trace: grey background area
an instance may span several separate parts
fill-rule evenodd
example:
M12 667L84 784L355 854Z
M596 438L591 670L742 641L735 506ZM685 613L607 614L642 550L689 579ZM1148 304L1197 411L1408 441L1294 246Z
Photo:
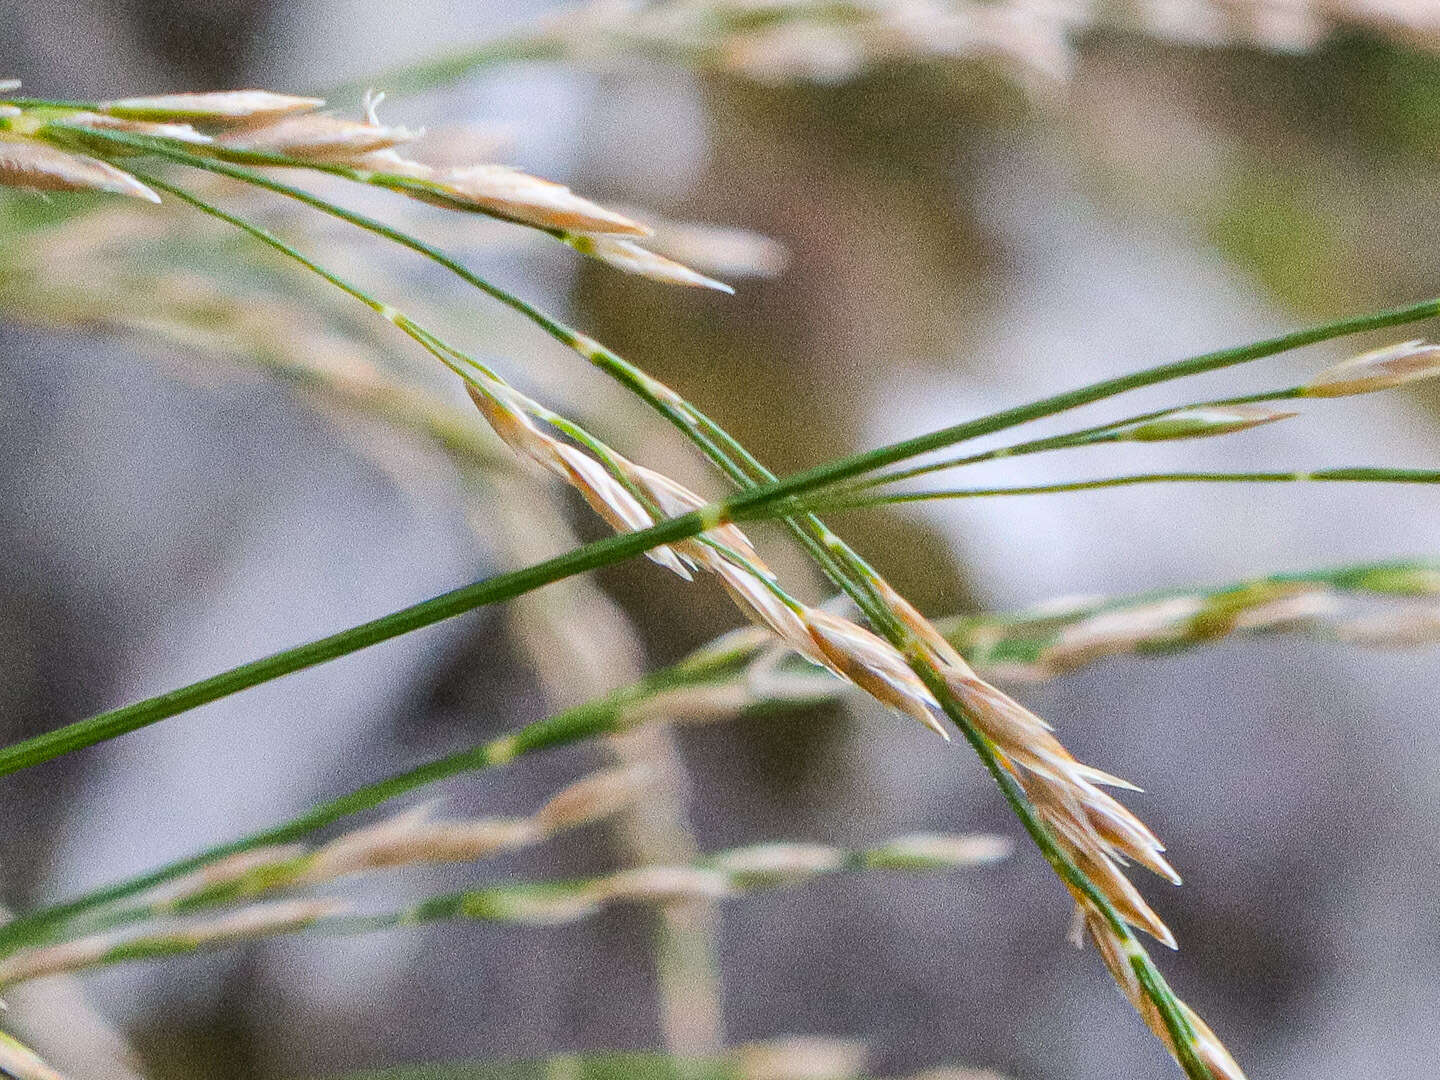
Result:
M1291 54L1097 33L1081 39L1075 76L1056 99L1032 104L905 68L833 88L769 88L650 63L618 67L514 66L393 109L404 123L498 122L513 139L506 158L612 202L762 231L789 247L789 269L730 298L683 294L544 252L486 254L501 275L694 397L780 471L1166 359L1438 291L1437 164L1427 119L1440 114L1440 74L1430 53L1354 36ZM25 310L0 312L0 727L7 742L388 611L507 566L502 538L463 506L443 468L406 485L278 382L177 377L170 346L107 330L38 328ZM1182 943L1163 968L1258 1080L1404 1080L1435 1075L1440 953L1434 886L1440 846L1440 731L1435 722L1435 651L1377 652L1280 638L1229 642L1176 657L1116 660L1021 694L1080 756L1144 786L1129 802L1165 840L1186 886L1143 885ZM881 1076L954 1061L1030 1080L1171 1077L1174 1068L1089 954L1065 945L1069 904L1040 857L1022 843L1001 866L940 876L835 878L724 905L718 933L727 1043L809 1032L865 1039ZM276 820L313 801L546 714L553 704L501 612L482 611L0 782L0 882L14 908L50 901ZM112 971L83 981L88 1006L133 1042L152 1077L302 1077L413 1062L659 1045L650 915L626 909L559 930L457 925L353 939L306 938ZM845 531L930 612L1012 608L1061 594L1140 591L1362 559L1433 555L1440 547L1440 501L1426 489L1150 489L852 517ZM535 16L543 4L6 0L0 7L0 72L59 98L246 84L296 91L338 82ZM783 837L856 845L917 829L1020 833L972 756L857 702L682 732L691 815L702 850ZM986 483L1148 468L1435 463L1440 446L1433 390L1339 404L1234 440L995 468ZM702 476L666 435L518 322L492 357L509 376L599 419L638 458ZM638 566L602 576L658 666L735 623L722 598ZM599 757L589 748L557 751L445 789L445 812L523 812ZM622 856L601 829L486 867L486 875L555 875L607 868ZM1345 342L1194 384L1196 396L1277 385L1349 352ZM83 1078L95 1062L65 1040L65 1012L44 1048ZM417 876L422 892L473 878L463 867ZM456 319L493 319L480 299L456 294ZM1134 410L1175 400L1150 391Z

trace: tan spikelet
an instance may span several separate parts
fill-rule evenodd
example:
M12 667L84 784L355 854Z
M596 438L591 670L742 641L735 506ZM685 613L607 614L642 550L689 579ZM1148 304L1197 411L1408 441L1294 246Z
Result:
M123 195L158 203L161 199L154 191L122 170L99 160L66 152L44 144L0 138L0 184L40 191L99 192Z
M949 742L950 736L937 717L943 713L934 697L893 646L849 620L812 607L805 612L804 619L811 636L831 666L878 700L905 713Z
M629 240L602 236L583 236L572 241L571 246L620 270L664 283L710 289L730 294L735 290L723 282L700 273L681 263L651 251Z
M649 230L633 220L574 194L569 188L503 165L485 164L433 170L417 163L376 157L371 160L375 168L424 181L424 186L408 187L403 190L412 197L446 206L474 208L527 225L573 232L645 236Z
M325 105L322 99L299 97L258 90L241 90L221 92L183 93L146 97L135 97L105 102L99 106L99 111L112 116L138 120L169 122L173 121L218 124L266 121L289 115L315 110Z
M366 121L355 121L319 113L283 117L277 122L224 136L220 141L225 147L285 154L291 157L324 162L346 162L414 140L419 133L405 128L380 125Z

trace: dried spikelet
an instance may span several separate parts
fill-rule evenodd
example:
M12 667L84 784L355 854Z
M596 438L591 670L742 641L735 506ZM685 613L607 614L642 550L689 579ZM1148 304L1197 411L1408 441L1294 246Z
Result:
M1440 375L1440 347L1418 339L1363 353L1324 370L1303 386L1305 396L1320 397L1344 396L1383 390Z
M1065 627L1045 653L1045 662L1055 670L1070 670L1103 657L1130 653L1140 644L1156 644L1184 638L1190 624L1205 608L1204 597L1182 596L1098 614Z
M160 197L147 186L121 170L96 159L68 153L44 144L0 138L0 185L43 191L65 191L74 192L95 191L130 196L159 204Z
M717 290L732 295L735 289L725 283L700 273L681 263L655 253L629 240L612 237L583 235L570 238L569 243L574 249L623 271L666 283Z
M473 894L466 901L460 913L469 918L516 923L533 926L557 926L582 919L599 911L599 904L575 891L562 891L526 889L522 890L491 890Z
M639 764L604 770L581 779L554 796L534 817L535 824L547 833L588 823L617 813L634 803L653 779L652 769Z
M947 683L970 717L1001 754L1002 759L1016 775L1040 815L1067 853L1086 871L1126 919L1173 948L1175 938L1119 869L1126 860L1132 860L1177 884L1180 878L1161 853L1165 850L1153 833L1120 803L1096 785L1134 787L1128 783L1074 759L1040 718L980 678L947 673Z
M706 500L670 477L617 455L616 462L630 482L641 491L668 517L678 517L707 506ZM773 579L773 575L758 554L745 533L733 524L724 524L707 530L705 535L741 557L754 569ZM676 549L697 565L712 569L712 564L722 557L713 548L690 539L676 545Z
M283 117L276 122L234 133L221 139L221 144L230 148L285 154L292 157L323 162L352 162L361 156L409 142L421 133L404 128L381 125L368 121L355 121L319 113Z
M1098 913L1082 906L1084 926L1115 981L1151 1030L1175 1056L1176 1050L1174 1042L1157 1007L1144 992L1136 972L1130 963L1125 943L1116 938L1110 927ZM1246 1080L1245 1075L1215 1034L1195 1012L1182 1002L1176 1003L1195 1034L1190 1047L1218 1080Z
M573 447L554 440L553 451L555 460L566 477L592 508L618 532L640 531L654 525L655 521L637 499L595 459ZM684 564L669 546L661 546L648 550L647 557L688 581L692 578Z
M1296 416L1296 412L1278 410L1255 404L1209 405L1176 410L1143 422L1118 429L1116 436L1117 440L1149 442L1211 437L1238 432Z
M0 1032L0 1072L17 1080L65 1080L64 1076L22 1043L7 1034Z
M121 99L102 103L99 107L100 111L112 116L138 120L197 122L212 124L246 123L271 120L320 108L325 104L322 99L298 97L257 90L187 93Z
M484 391L469 383L465 384L468 394L497 435L513 450L570 483L603 519L619 532L640 531L655 524L648 511L595 459L541 431L527 413L518 394L507 386L491 380ZM662 545L647 552L647 557L689 581L689 571L671 548Z
M741 1045L732 1052L738 1080L843 1080L861 1075L866 1067L867 1051L863 1043L855 1040L815 1036L790 1036Z
M128 937L114 933L99 934L51 946L19 950L0 962L0 986L40 977L80 969L101 963L114 948L138 942L180 949L267 936L304 928L322 919L341 913L347 906L339 901L310 899L258 904L212 919L182 924L140 936Z
M792 843L772 843L737 849L726 853L713 860L715 867L740 878L776 878L803 877L835 870L845 864L845 854L835 848L823 845Z
M582 893L584 898L597 904L625 901L660 904L699 899L718 899L732 894L731 876L721 871L689 866L646 866L620 872L598 879L586 886Z
M300 844L266 846L233 854L206 865L192 875L179 881L174 888L172 897L178 899L195 892L235 881L263 868L287 863L305 854L308 849Z
M212 137L198 131L188 123L156 123L91 112L81 112L65 115L65 123L101 130L114 130L134 134L163 138L195 144L208 144L214 141ZM127 152L127 147L112 145L109 152L120 153Z
M274 935L305 928L323 919L338 915L348 910L349 904L335 899L299 899L257 904L211 919L197 921L177 928L165 936L167 940L196 947Z
M828 668L844 679L844 673L836 667L820 648L801 615L778 598L773 591L751 573L725 560L718 560L712 569L725 585L732 598L743 613L758 625L774 633L791 648L815 664Z
M1342 641L1374 647L1409 648L1440 642L1440 607L1415 604L1399 610L1378 613L1345 621L1335 627L1335 634Z
M471 861L504 849L521 846L539 838L542 831L531 822L499 819L478 819L454 822L433 822L428 819L429 807L417 807L371 826L348 833L319 848L297 881L312 884L363 871L432 862Z
M805 612L806 625L819 650L833 668L880 701L906 714L948 741L951 737L938 718L943 712L934 697L893 646L849 620L812 607Z
M759 700L747 683L739 680L727 680L711 684L681 687L642 698L627 708L625 714L627 723L641 724L654 721L688 724L702 724L717 721L729 721Z
M443 206L476 209L524 224L563 231L640 236L648 235L648 228L575 194L563 185L541 179L507 166L490 164L434 169L398 158L370 155L366 167L424 181L424 185L404 188L405 194Z

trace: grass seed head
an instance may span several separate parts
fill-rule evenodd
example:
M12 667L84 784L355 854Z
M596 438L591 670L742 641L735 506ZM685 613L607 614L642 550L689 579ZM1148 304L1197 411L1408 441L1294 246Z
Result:
M157 203L161 200L153 190L127 173L107 163L91 158L66 152L41 143L0 138L0 184L39 191L100 192L123 195Z
M1396 387L1440 375L1440 347L1418 339L1363 353L1324 370L1303 386L1304 395L1314 397L1331 397L1367 393Z
M300 159L331 163L353 162L367 154L397 146L415 139L421 133L404 128L345 119L322 113L284 116L275 122L233 133L220 139L223 146L232 148L277 153Z
M569 239L570 246L582 253L596 258L620 270L665 283L710 289L730 294L735 290L725 283L700 273L681 263L651 251L630 240L607 236L580 235Z
M1211 405L1180 409L1146 421L1119 429L1116 437L1121 441L1147 442L1212 437L1241 431L1296 416L1296 412L1279 410L1255 404Z
M137 97L108 101L98 106L101 112L113 116L137 120L168 122L197 122L216 125L268 121L281 117L315 110L325 105L322 99L291 96L260 90L241 90L222 92L182 93L147 97Z
M896 649L883 639L847 619L816 608L808 608L804 616L810 635L830 666L878 700L904 713L948 741L950 736L939 719L943 714L938 702Z
M367 167L424 182L401 190L412 197L444 206L476 209L531 226L568 232L645 236L650 230L626 217L574 194L569 188L499 164L481 164L437 169L399 158L391 152L381 151L379 155L368 155Z

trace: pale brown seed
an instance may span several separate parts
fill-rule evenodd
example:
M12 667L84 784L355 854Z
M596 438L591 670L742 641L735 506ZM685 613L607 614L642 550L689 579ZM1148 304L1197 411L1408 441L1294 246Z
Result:
M95 191L123 195L159 203L160 197L147 186L121 170L99 160L65 152L45 144L0 138L0 184L40 191L61 191L74 192Z
M229 135L221 139L221 143L228 147L283 154L293 157L325 162L345 162L413 140L420 133L401 127L392 127L316 113L284 117L276 122Z
M98 109L108 115L139 120L194 122L217 124L268 120L320 108L325 104L322 99L299 97L258 90L241 90L224 92L186 93L121 99L103 103Z
M419 199L447 206L471 207L524 224L570 232L643 236L649 232L644 226L577 195L563 185L547 181L506 166L489 164L435 170L407 160L372 155L369 163L374 169L424 181L424 185L404 188L405 193Z
M934 697L893 646L869 631L848 620L819 609L808 608L803 617L812 638L831 666L878 700L906 714L948 741L950 736L937 717L943 714Z
M1364 353L1326 369L1310 380L1303 389L1306 396L1323 397L1343 396L1383 390L1440 375L1440 347L1418 339Z

